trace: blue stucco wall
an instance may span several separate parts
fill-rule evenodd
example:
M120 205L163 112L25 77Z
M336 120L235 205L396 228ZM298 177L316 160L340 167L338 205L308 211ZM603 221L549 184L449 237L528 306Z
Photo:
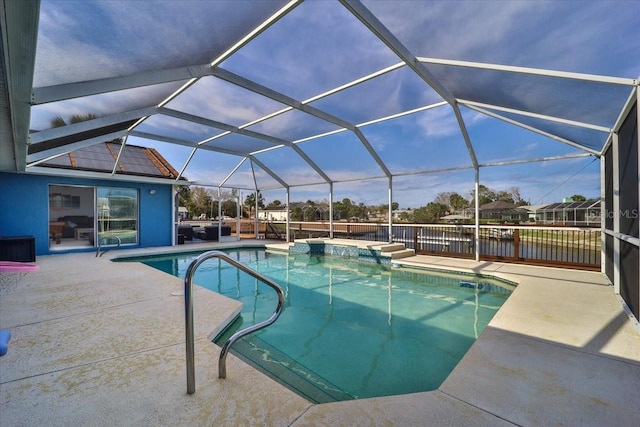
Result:
M139 190L139 243L136 247L166 246L171 244L173 218L172 211L172 185L166 185L131 182L73 178L26 174L0 173L0 237L25 236L34 236L36 241L36 256L62 252L58 250L49 251L49 184L133 188ZM87 251L96 249L88 248L73 251ZM148 194L151 189L155 189L155 195Z

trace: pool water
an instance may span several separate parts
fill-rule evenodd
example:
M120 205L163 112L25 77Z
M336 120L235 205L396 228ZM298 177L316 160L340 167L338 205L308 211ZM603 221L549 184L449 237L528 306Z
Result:
M238 260L280 284L285 294L285 309L276 323L237 342L232 348L232 352L316 403L436 390L450 373L510 294L513 285L484 277L427 272L360 262L354 259L322 255L292 255L266 252L262 249L225 250ZM203 263L195 273L194 283L244 303L241 315L218 342L222 345L225 339L238 329L268 318L276 307L277 297L272 289L219 259L211 259ZM146 264L183 278L190 263L198 254L142 260Z

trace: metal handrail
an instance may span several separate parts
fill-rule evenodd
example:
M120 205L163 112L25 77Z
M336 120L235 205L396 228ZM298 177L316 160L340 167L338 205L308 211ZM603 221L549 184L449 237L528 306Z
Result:
M275 322L283 310L284 304L284 295L282 290L278 284L229 256L228 254L220 251L208 251L198 256L188 267L185 277L185 286L184 290L185 304L186 359L187 377L187 393L192 395L195 391L195 379L193 310L192 285L193 277L197 268L205 261L212 258L220 258L244 272L263 282L275 290L278 296L278 303L276 309L272 315L266 320L249 327L236 332L229 338L222 348L219 359L219 378L226 379L226 358L231 346L239 339L247 335L270 325Z
M100 253L100 250L102 246L102 242L111 238L113 238L117 239L117 246L115 246L115 248L119 248L121 245L121 241L120 237L116 236L107 236L109 237L104 237L99 240L96 255L96 257L101 257L105 253L112 249L114 249L114 247L111 247L105 250L104 252Z

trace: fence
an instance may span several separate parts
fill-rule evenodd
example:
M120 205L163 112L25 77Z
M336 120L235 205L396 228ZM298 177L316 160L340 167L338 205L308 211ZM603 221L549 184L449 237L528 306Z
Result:
M569 227L514 225L481 225L479 232L479 246L481 259L538 265L568 267L599 271L601 259L601 228L583 227ZM392 241L404 243L407 248L415 249L416 253L467 258L475 258L475 227L471 225L439 224L393 224L392 229ZM372 223L352 223L334 222L334 238L354 239L373 241L389 241L388 224ZM291 239L323 237L329 237L329 222L290 222Z

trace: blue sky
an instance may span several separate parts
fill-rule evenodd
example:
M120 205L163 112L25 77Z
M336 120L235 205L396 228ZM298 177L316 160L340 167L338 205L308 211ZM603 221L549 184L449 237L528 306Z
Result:
M415 56L492 63L631 78L640 77L640 2L446 1L363 1ZM130 1L86 2L42 0L35 87L117 76L159 69L207 63L277 8L272 2L139 2ZM475 179L472 168L434 174L429 171L472 166L469 154L453 111L447 104L380 123L363 125L372 120L436 103L443 99L405 66L372 80L309 104L358 126L376 154L394 175L394 200L404 207L419 207L433 200L439 192L455 191L468 198ZM300 101L304 100L400 62L399 58L341 5L327 1L306 1L222 63L220 67ZM555 107L569 119L610 117L618 111L602 111L597 105L604 100L626 98L629 88L604 91L598 86L570 85L563 89L542 78L514 79L498 73L466 73L432 66L432 70L457 93L553 112ZM553 202L574 194L599 197L600 163L594 156L576 159L481 168L481 183L497 191L519 186L522 196L533 204ZM332 180L343 181L334 185L335 201L347 197L366 204L386 203L388 182L376 161L353 132L341 132L297 144ZM461 112L480 164L574 154L581 150L462 107ZM210 76L199 79L187 92L168 103L166 107L239 127L282 108L282 104ZM182 81L36 106L32 113L32 129L45 129L52 116L92 111L102 116L160 103ZM259 153L256 157L285 181L299 186L291 190L292 200L328 199L328 187L317 173L290 148ZM335 125L295 110L246 128L291 142L338 129ZM198 150L186 169L186 178L216 186L237 166L239 157ZM213 128L165 116L154 116L137 129L197 143L223 132ZM131 137L128 143L155 147L180 171L190 155L190 148ZM245 162L226 184L241 187L251 185L255 174L264 189L280 185L259 168ZM268 147L272 144L235 134L212 142L222 147ZM264 190L267 201L285 198L283 190Z

